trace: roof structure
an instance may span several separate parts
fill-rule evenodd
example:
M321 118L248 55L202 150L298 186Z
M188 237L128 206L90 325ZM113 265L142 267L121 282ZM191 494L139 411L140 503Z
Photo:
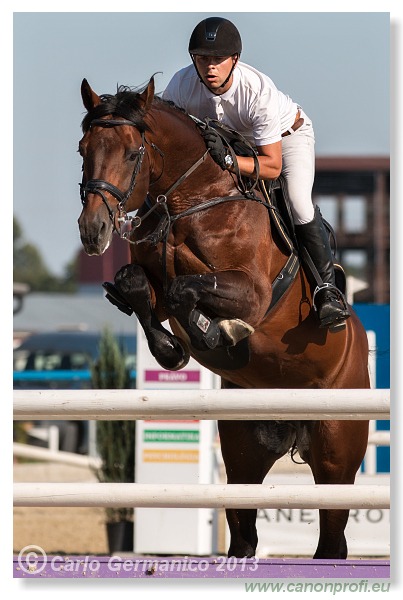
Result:
M115 333L136 333L137 327L137 320L135 316L129 317L108 302L102 294L71 294L49 293L36 293L32 292L25 296L22 310L14 315L14 333L22 332L29 333L62 330L78 330L100 332L107 326Z

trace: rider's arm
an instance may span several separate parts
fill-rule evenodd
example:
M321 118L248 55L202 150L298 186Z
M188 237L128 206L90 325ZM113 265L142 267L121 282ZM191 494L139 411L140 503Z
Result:
M260 172L259 178L269 180L275 179L280 175L282 167L282 142L280 141L271 144L259 146L257 147ZM254 159L250 157L237 156L238 166L242 175L247 176L256 176ZM232 167L230 170L235 171Z

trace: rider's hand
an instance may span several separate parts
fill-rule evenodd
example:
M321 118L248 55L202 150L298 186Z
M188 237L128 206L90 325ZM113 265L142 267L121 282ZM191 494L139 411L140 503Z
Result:
M221 138L218 133L213 129L210 128L202 131L202 135L205 141L207 147L210 151L211 156L215 161L221 168L221 169L226 170L227 166L225 162L225 156L228 155Z

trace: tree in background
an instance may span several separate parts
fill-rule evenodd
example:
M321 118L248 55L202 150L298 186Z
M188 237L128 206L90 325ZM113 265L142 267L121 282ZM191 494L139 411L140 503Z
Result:
M13 216L13 278L15 282L28 284L32 291L61 292L72 292L76 291L76 261L74 260L66 266L65 276L60 278L51 274L46 265L37 247L25 240L22 228L17 219Z
M134 482L135 421L102 421L97 421L97 450L102 462L102 468L96 473L100 482L112 482L119 483ZM130 374L125 365L125 356L119 346L117 339L109 329L105 328L102 334L99 347L99 358L92 368L92 388L97 389L117 389L130 388ZM106 510L108 522L128 521L132 519L134 509L126 508L112 508Z

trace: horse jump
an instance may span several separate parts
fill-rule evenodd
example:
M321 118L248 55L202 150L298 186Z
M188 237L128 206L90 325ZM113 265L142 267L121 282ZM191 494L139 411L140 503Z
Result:
M321 509L360 508L389 508L389 486L317 485L302 486L290 485L247 485L131 484L21 483L14 486L14 506L68 506L129 507L234 508L242 509L273 508L317 508ZM175 400L169 390L95 390L15 390L14 395L14 420L43 419L93 419L97 420L195 418L212 419L217 412L224 419L255 419L256 415L251 408L251 400L241 390L182 390L175 392ZM389 418L390 390L312 390L294 390L271 390L272 398L268 399L266 390L255 390L248 392L261 398L253 407L259 412L259 418L276 418L302 417L323 419L330 407L336 407L333 416L339 419ZM286 407L279 401L293 395ZM359 411L354 413L352 405L359 405ZM313 404L317 407L314 413L310 413Z

